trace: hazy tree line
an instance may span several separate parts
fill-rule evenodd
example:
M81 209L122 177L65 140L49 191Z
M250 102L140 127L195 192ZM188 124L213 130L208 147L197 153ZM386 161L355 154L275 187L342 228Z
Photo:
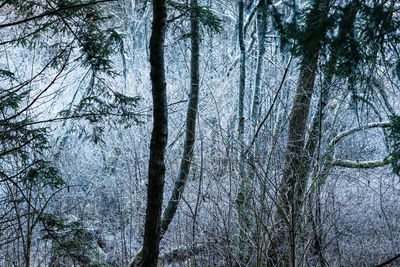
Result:
M301 1L247 0L1 0L0 8L0 266L218 266L398 266L400 256L400 184L400 119L399 115L400 77L400 2L393 0L307 0Z

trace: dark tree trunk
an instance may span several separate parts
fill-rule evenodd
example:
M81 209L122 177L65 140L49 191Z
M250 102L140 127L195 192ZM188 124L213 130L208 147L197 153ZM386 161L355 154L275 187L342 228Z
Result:
M199 46L200 42L199 35L199 23L195 9L197 5L197 0L191 0L191 5L192 9L191 16L191 90L189 98L186 121L186 128L184 150L182 158L178 177L177 179L167 207L163 214L161 224L161 234L163 235L167 230L175 214L184 190L187 178L188 177L193 156L193 149L195 141L196 121L198 105L199 87Z
M270 241L268 254L269 266L276 266L279 262L279 266L296 266L296 242L299 222L302 220L301 212L304 201L304 193L308 176L304 175L309 165L306 158L304 149L310 105L313 94L316 71L318 60L318 55L321 49L320 42L323 35L324 28L315 27L315 25L319 25L323 27L329 8L329 0L325 0L320 2L315 2L313 9L309 14L307 19L307 27L306 31L309 39L307 44L302 46L302 59L298 83L289 119L288 139L286 148L284 168L277 201L277 209L274 219L274 231ZM319 37L314 36L316 30Z
M246 191L247 186L244 168L245 157L244 150L244 103L245 85L246 75L245 68L246 54L244 40L244 1L240 0L238 3L238 28L240 55L239 78L239 87L238 110L238 130L239 152L239 169L240 185L236 201L238 213L238 252L240 260L244 262L246 253L245 250L246 246L247 234L249 231L248 226L247 205L248 201Z
M166 23L167 14L166 11L166 0L153 0L153 15L152 32L150 42L150 57L151 71L150 73L152 85L153 109L153 128L150 146L150 154L148 174L148 190L143 250L142 266L148 267L157 266L159 250L160 230L160 223L163 195L165 168L165 151L168 135L168 124L167 101L164 62L164 46Z
M285 259L283 266L292 266L294 261L295 253L294 248L295 244L296 221L303 191L304 181L298 181L303 162L303 151L305 140L306 128L310 104L313 92L315 77L315 70L317 65L318 55L318 51L309 59L303 59L301 71L292 109L290 114L289 125L288 142L282 181L280 188L277 211L275 217L276 229L271 241L268 254L271 266L278 264L279 259Z
M163 213L160 223L160 233L158 239L158 244L167 230L176 212L177 208L182 196L190 169L193 157L193 151L195 140L196 122L198 106L200 77L199 74L200 58L199 54L200 47L199 24L195 7L199 4L197 0L191 0L191 5L192 9L191 14L191 70L191 88L187 112L184 149L179 172L174 188L168 203L167 207ZM130 264L130 266L134 266L141 261L142 253L144 257L144 246L137 254Z

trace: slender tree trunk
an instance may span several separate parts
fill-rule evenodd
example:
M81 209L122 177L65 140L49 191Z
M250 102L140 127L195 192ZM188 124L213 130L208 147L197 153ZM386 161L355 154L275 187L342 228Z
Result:
M196 7L198 4L198 0L191 0L191 49L191 88L187 112L184 148L178 176L173 190L167 206L162 216L160 223L160 235L158 240L160 241L167 230L176 212L177 208L182 196L190 169L193 157L193 151L195 140L196 124L197 112L198 108L199 90L200 77L199 73L200 61L200 47L199 24L198 17L196 11ZM144 253L144 248L139 250L135 257L131 262L129 266L135 266Z
M164 45L167 13L166 10L166 0L153 0L153 15L152 32L150 42L150 57L151 71L150 73L152 85L153 109L153 128L150 146L150 154L148 174L148 181L147 202L143 251L142 266L147 267L157 266L159 250L160 230L160 221L162 205L165 171L165 151L168 135L168 124L167 101L164 62Z
M266 0L260 0L260 1L257 7L257 29L258 49L256 70L254 90L253 98L252 115L252 123L253 129L256 129L258 122L259 118L260 98L260 86L263 67L263 59L265 52L265 36L267 28L267 5Z
M163 214L161 224L161 229L162 235L166 232L176 212L178 205L183 193L193 157L193 151L195 140L196 122L198 106L199 90L199 67L200 63L199 58L199 47L200 43L199 28L199 23L196 12L197 0L191 0L191 9L192 7L191 16L191 90L189 98L189 102L187 111L184 150L182 158L178 177L177 179L167 207Z
M248 231L247 227L248 223L247 208L248 200L246 196L246 180L244 166L245 157L244 150L244 99L246 76L245 68L246 60L246 54L244 40L244 0L238 0L238 7L239 14L238 21L238 28L240 55L239 78L239 87L238 110L238 130L239 152L239 170L240 184L236 202L238 211L238 252L240 260L244 261L245 257L246 237Z
M244 27L243 29L244 21L244 5L243 0L239 0L238 4L239 8L238 28L239 36L240 59L239 76L239 88L238 111L238 137L240 145L240 157L241 161L239 162L239 166L240 176L243 177L244 175L244 165L242 159L244 159L244 116L244 99L246 76L246 70L245 72L246 64L246 52L244 42Z
M309 132L307 141L305 145L305 160L300 179L308 179L310 171L314 168L315 164L319 162L319 155L316 157L315 153L317 148L320 144L322 134L321 132L323 119L325 115L325 109L328 103L330 95L330 86L333 78L332 69L336 63L336 55L333 54L326 65L324 86L322 86L317 108L313 116ZM321 267L326 265L326 261L323 256L322 247L322 238L320 218L320 183L319 179L316 183L315 191L312 190L310 194L308 211L309 212L308 221L311 224L313 232L313 238L311 248L311 253L319 257ZM319 149L316 153L320 153ZM315 213L312 213L314 209Z
M267 5L266 0L260 0L257 6L256 23L257 31L258 49L254 87L252 110L251 116L252 130L252 135L250 135L250 143L252 136L255 135L259 121L260 112L261 86L261 81L263 70L264 61L263 59L265 52L265 37L267 25ZM255 171L255 158L257 154L257 141L256 139L248 155L249 165L248 172L248 177L245 188L245 198L249 204L252 197L252 185L254 181ZM260 213L253 222L254 218L249 218L249 226L253 240L260 240L257 238L258 232L258 225L260 225L257 221L260 215ZM250 257L253 252L250 246L247 252L246 259ZM257 253L257 259L261 249L260 244L256 244ZM262 216L260 220L263 220Z

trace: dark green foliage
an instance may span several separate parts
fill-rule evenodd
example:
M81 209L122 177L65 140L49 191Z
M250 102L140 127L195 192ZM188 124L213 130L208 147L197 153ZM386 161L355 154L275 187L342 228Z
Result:
M48 186L52 188L59 188L65 184L60 175L58 169L53 166L51 162L47 161L39 160L41 161L37 161L35 165L28 169L26 175L22 179L22 183L29 183L33 185L37 185Z
M0 77L6 77L12 79L14 79L14 73L11 72L7 70L1 69L0 70Z
M329 7L327 5L328 1L308 1L311 3L301 12L294 12L293 17L290 21L285 21L284 15L273 5L270 5L274 26L280 35L281 37L281 45L282 49L290 49L295 55L299 56L308 53L312 53L322 47L327 43L327 31L332 27L334 22L332 17L327 16ZM296 7L292 7L291 8L296 9Z
M391 122L391 126L389 132L388 138L390 143L391 151L391 155L393 158L392 165L394 174L400 175L400 116L393 116L390 118Z
M131 121L138 122L137 115L134 110L140 98L126 96L107 86L104 80L105 75L113 76L117 74L113 68L110 57L118 50L122 41L122 35L118 33L115 27L106 25L110 16L104 15L104 8L92 0L61 0L53 2L27 1L12 1L8 4L14 6L17 17L8 23L22 22L15 25L22 29L22 33L9 42L17 44L21 44L30 47L38 47L49 52L50 57L49 66L61 70L71 63L80 63L82 67L88 68L92 75L82 99L75 106L59 113L62 117L78 119L84 118L93 124L91 133L81 132L84 136L98 142L104 129L104 124L106 120L114 125L124 123L128 126L132 125ZM7 105L21 103L29 94L30 90L22 86L19 91L13 93L9 98ZM15 26L8 26L4 22L0 27L10 28ZM3 72L11 77L11 73ZM74 54L73 61L71 54ZM79 54L75 55L78 50Z
M376 1L372 7L364 3L361 4L358 26L360 42L366 52L367 52L365 56L374 59L379 51L383 52L385 48L385 43L392 42L398 43L400 39L398 30L400 23L398 16L394 16L394 10L396 1Z
M362 73L373 64L377 64L377 58L380 54L385 55L387 49L389 44L398 44L400 40L399 30L400 22L399 16L394 16L395 0L385 1L364 1L354 0L343 3L331 1L308 1L309 5L305 7L302 12L295 12L293 19L289 21L285 21L284 14L272 5L271 11L275 28L279 33L281 37L282 48L286 49L290 48L293 53L298 56L315 51L320 46L322 54L336 57L337 65L331 66L330 71L343 77L353 76L359 80L363 78Z
M167 1L170 6L176 10L181 12L181 14L184 14L186 18L189 18L191 10L198 14L196 18L200 23L203 26L207 29L211 30L213 32L219 33L222 28L222 24L223 20L217 16L207 7L199 5L191 6L187 3L181 3L174 1ZM191 38L191 33L186 33L181 37L186 38ZM196 38L200 38L200 36L196 36Z
M60 112L60 116L76 119L85 119L91 124L90 131L86 128L81 129L80 136L86 138L96 143L102 140L102 136L106 126L117 127L118 125L122 125L126 128L141 123L140 118L141 114L138 114L136 108L141 98L139 97L132 97L122 94L110 89L102 78L96 78L94 72L91 81L79 103L71 109L64 110Z
M84 118L93 124L93 140L97 141L103 130L105 118L113 117L113 124L124 123L130 126L129 121L139 122L134 111L139 98L125 96L107 87L103 79L104 75L116 75L109 57L120 47L122 36L118 34L115 27L107 25L109 16L104 15L104 8L97 2L107 2L107 0L69 0L47 1L20 0L7 2L6 7L13 11L0 25L0 30L13 32L14 28L18 27L14 34L7 34L8 40L0 44L8 43L14 46L22 45L31 48L38 48L47 53L49 58L44 69L51 67L62 72L70 63L80 63L82 67L90 69L93 74L87 90L75 108L63 111L59 114L67 118ZM14 74L7 70L0 70L0 75L8 79L10 88L5 88L0 95L0 110L11 117L4 120L0 120L1 140L6 144L1 155L6 154L10 150L22 152L21 148L27 145L32 145L37 152L44 148L46 128L32 126L39 125L34 119L24 116L25 112L30 110L30 106L23 106L31 94L37 93L30 88L28 80L15 87L10 84L14 78Z
M197 5L193 7L191 7L197 15L196 19L198 19L201 25L217 33L221 32L222 27L221 25L223 21L222 19L213 14L213 12L207 7Z
M25 147L29 147L34 148L35 151L41 151L47 147L47 141L46 136L47 128L43 127L34 127L30 126L35 122L28 116L24 116L25 103L23 104L29 95L30 90L24 90L26 91L10 88L12 89L4 90L0 94L0 111L3 117L0 121L0 161L3 161L6 157L9 161L10 156L27 161L28 156L33 152Z
M100 263L94 260L95 251L98 246L97 241L92 235L84 226L82 222L77 220L70 220L47 213L42 215L40 219L43 225L43 229L41 231L42 235L42 239L51 240L53 245L52 249L56 259L63 266L69 266L68 263L80 264L82 266L93 267L108 266L108 265Z
M395 11L396 0L380 1L362 1L356 0L340 2L327 0L321 1L310 0L308 5L300 12L292 12L296 13L291 20L285 21L284 16L275 6L271 5L271 11L275 28L280 33L282 49L289 49L296 56L308 56L319 47L321 58L330 59L331 63L321 60L325 77L334 75L347 80L347 89L351 92L352 96L350 108L355 112L359 121L359 110L370 101L377 97L376 88L376 69L383 65L386 67L391 66L394 73L400 73L398 46L400 42L400 18Z
M337 18L338 22L337 29L337 34L331 33L331 39L329 43L329 49L331 54L336 60L336 65L327 71L332 72L345 77L352 74L352 71L357 67L357 63L361 61L362 57L359 45L355 35L356 33L354 28L354 24L356 17L358 9L356 0L343 7L338 9L338 13Z
M121 34L118 34L115 28L109 28L103 29L99 27L99 23L105 22L106 17L102 17L97 11L86 15L84 21L87 27L77 33L77 36L79 40L84 57L83 62L94 70L97 71L102 71L111 74L111 61L108 56L118 49L122 40Z
M105 266L93 260L97 247L87 239L87 231L80 222L69 220L47 213L52 199L64 188L65 184L58 170L52 163L50 154L49 133L53 128L52 122L70 118L85 118L92 124L93 133L87 133L86 137L91 138L96 142L106 126L124 123L127 127L138 121L135 110L139 97L127 97L105 83L106 77L114 77L118 74L113 68L111 57L119 49L122 37L113 25L109 25L108 17L104 15L107 0L55 0L47 1L25 0L10 0L5 3L1 2L2 20L0 24L0 47L4 51L13 49L27 51L32 48L33 58L13 58L20 66L7 65L4 61L0 67L0 178L3 188L9 188L3 201L12 212L14 217L3 217L1 223L2 227L10 221L11 225L23 224L21 232L12 235L20 242L20 234L31 230L36 234L37 219L41 221L43 238L52 241L54 253L66 260L65 267L77 264L81 266ZM52 95L62 96L64 87L60 85L61 77L78 68L93 74L84 91L80 87L75 95L83 97L72 102L71 108L53 116L44 109L52 105ZM2 58L8 60L8 54L2 52ZM26 65L32 61L32 70ZM28 224L29 219L34 223ZM31 229L24 229L30 225ZM19 211L23 216L19 217Z
M105 27L105 23L109 17L105 16L102 8L93 0L84 1L80 0L62 0L50 2L44 1L32 1L21 0L17 1L11 1L8 3L15 11L16 16L0 25L0 29L2 28L9 29L14 27L18 27L18 33L5 42L20 44L29 47L35 47L48 48L52 50L54 54L63 53L60 57L67 59L70 49L79 48L81 52L81 57L77 58L82 62L84 66L90 66L93 70L109 72L111 69L111 62L108 58L119 45L121 41L121 36L116 31L114 27ZM63 61L54 61L52 67L58 67Z
M295 47L296 54L302 55L307 53L311 54L320 49L327 41L327 36L326 34L329 28L333 26L333 22L332 18L327 15L329 9L328 4L329 1L313 1L312 5L303 12L302 19L304 22L304 24L298 24L301 26L297 28L297 32L293 35L293 39L296 40L297 44Z

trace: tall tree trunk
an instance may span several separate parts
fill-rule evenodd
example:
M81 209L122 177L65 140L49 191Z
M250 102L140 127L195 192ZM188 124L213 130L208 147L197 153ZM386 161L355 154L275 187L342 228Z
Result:
M190 18L191 22L191 85L186 120L186 126L184 148L178 176L173 190L167 206L163 213L160 223L160 231L159 242L167 230L176 212L177 208L182 196L190 169L193 157L193 152L195 140L196 124L197 112L198 108L199 90L200 76L199 72L200 62L200 46L199 25L198 16L196 11L196 7L198 4L198 0L191 0L191 14ZM130 266L135 266L141 259L143 251L141 248L129 265Z
M255 135L259 121L260 112L261 86L261 81L264 62L263 58L265 53L265 38L267 26L267 5L266 0L260 0L257 6L256 23L257 31L258 49L254 87L251 119L252 129L252 133L250 136L250 143L252 142L251 137ZM254 183L255 169L255 158L257 154L257 140L255 140L254 144L251 148L248 155L249 164L248 165L248 177L245 188L245 198L249 204L252 197L252 184ZM257 237L258 233L257 226L260 225L257 221L257 217L263 222L262 213L255 217L255 219L249 217L249 226L253 240L259 240ZM257 256L260 255L261 248L260 244L256 244ZM246 258L254 254L250 247L247 252Z
M240 260L243 261L245 257L246 237L248 230L248 216L246 216L248 200L246 197L246 180L244 166L245 157L244 150L244 99L246 76L245 68L246 54L244 40L244 0L238 0L238 7L239 14L238 19L238 34L240 53L239 80L238 116L238 130L239 152L239 171L240 185L236 201L238 213L238 252Z
M271 238L268 254L269 266L276 266L281 260L282 266L295 266L295 235L297 222L296 221L301 204L304 188L306 181L297 180L303 167L303 151L305 139L307 120L309 112L310 102L313 92L315 77L315 71L318 59L318 51L309 58L304 57L302 63L299 80L292 109L290 115L289 126L288 141L282 180L278 199L277 203L278 207L274 219L274 228L275 232Z
M286 219L286 226L280 225L278 229L277 241L287 243L290 250L290 266L295 267L295 254L296 228L298 221L304 189L307 182L301 175L301 170L303 169L304 159L303 149L304 147L310 104L313 92L315 77L315 72L317 64L319 51L315 51L315 53L309 58L304 57L298 85L294 100L293 106L290 115L289 124L288 141L283 174L283 180L280 189L281 190L278 202L279 207L277 212L278 220L278 224L284 224Z
M307 184L307 177L303 177L305 157L304 151L306 132L311 100L313 95L315 76L318 60L318 55L321 49L319 37L323 39L325 20L329 10L329 4L330 0L323 1L315 1L312 9L306 19L306 24L307 43L301 47L303 51L300 70L299 79L290 114L289 121L288 138L282 179L279 190L279 195L277 201L277 209L274 219L274 232L270 241L268 255L269 264L274 266L278 264L285 266L296 266L296 241L299 221L301 221L301 214L305 188Z
M164 62L164 45L167 13L166 8L166 0L153 0L153 13L152 32L150 40L150 60L151 70L150 74L152 85L153 109L153 127L150 146L150 154L148 174L148 179L147 202L143 251L142 266L148 267L157 266L159 250L160 230L160 221L162 205L165 171L165 151L168 135L168 124L167 101Z
M199 47L200 43L199 28L199 21L195 10L198 4L198 0L190 0L191 8L191 82L191 90L189 98L189 102L187 111L184 150L182 158L178 177L177 179L167 207L163 214L161 224L161 231L162 235L166 232L176 212L178 205L183 193L193 157L193 151L195 140L196 122L198 106L199 90L199 63L200 65L199 56Z

